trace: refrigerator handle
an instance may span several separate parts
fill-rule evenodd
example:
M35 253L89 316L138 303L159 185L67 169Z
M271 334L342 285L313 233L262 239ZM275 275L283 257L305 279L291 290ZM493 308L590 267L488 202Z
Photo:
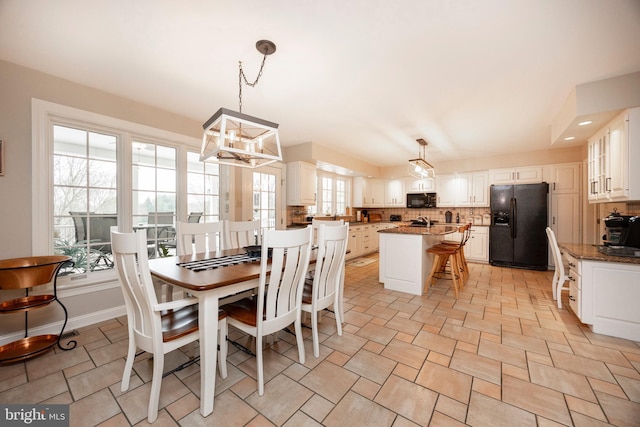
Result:
M517 236L517 223L516 219L517 213L517 203L515 198L511 198L510 202L511 206L510 219L510 226L511 238L516 238Z

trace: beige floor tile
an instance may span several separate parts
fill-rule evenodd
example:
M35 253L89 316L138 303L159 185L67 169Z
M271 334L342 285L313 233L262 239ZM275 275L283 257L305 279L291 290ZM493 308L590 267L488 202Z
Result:
M587 358L553 350L549 351L555 367L584 375L588 377L594 378L609 382L614 382L616 381L604 362Z
M562 393L503 374L502 382L503 390L503 402L560 423L567 425L571 425L571 419Z
M354 427L369 427L374 425L382 427L387 426L391 426L396 416L393 412L353 392L349 392L336 406L322 423L328 427L343 427L345 420L349 420L349 426Z
M366 344L367 339L343 331L343 335L341 336L335 335L330 337L322 343L324 345L333 349L341 352L349 356L354 356L360 348Z
M469 395L471 390L472 380L471 376L428 361L426 361L416 379L416 383L449 397L464 403L468 403Z
M384 350L386 346L373 341L368 341L362 348L362 350L366 350L373 353L378 354L379 354Z
M190 427L195 426L220 427L237 426L244 426L251 420L258 415L258 412L229 390L216 397L214 404L214 412L205 418L197 411L192 412L179 421L181 425Z
M392 329L396 331L401 331L406 334L415 335L420 331L423 325L422 322L417 321L399 317L400 316L395 316L386 323L385 327Z
M413 343L414 345L449 356L453 355L456 344L456 339L443 336L429 332L421 331L417 335Z
M428 354L428 350L425 349L416 345L396 340L392 340L384 349L381 353L381 355L392 360L409 366L418 369L421 367Z
M498 361L510 364L521 368L525 368L527 367L525 350L515 348L488 340L482 339L478 347L478 355L481 356Z
M63 351L59 353L50 352L40 357L29 360L26 363L26 370L30 379L37 379L65 369L90 360L89 356L83 347L82 347L69 351Z
M306 388L284 375L278 375L269 382L265 384L264 394L260 397L257 392L248 397L245 401L276 425L281 425L291 416L300 409L313 394L310 390Z
M627 397L622 388L616 383L614 384L591 378L588 378L589 383L594 391L601 391L601 392L622 398L627 398Z
M630 363L619 350L577 341L571 341L570 344L576 355L611 363L623 367L630 368L634 367Z
M103 390L76 401L69 406L69 410L70 426L74 426L83 427L89 425L96 425L109 419L115 416L121 411L116 401L106 388Z
M373 400L378 392L380 391L381 385L375 382L363 377L362 377L352 386L351 390L357 393L370 400Z
M420 369L415 369L405 365L398 363L394 369L393 374L412 382L415 381Z
M396 366L396 362L387 358L368 351L363 349L351 358L344 366L344 368L379 384L383 384Z
M68 380L70 390L76 400L81 399L97 391L108 387L121 381L125 363L123 358L109 363L73 377Z
M609 422L617 426L626 427L637 427L640 419L640 403L632 402L604 393L596 391L596 394L604 412Z
M139 422L147 417L151 387L151 381L140 387L130 390L116 399L118 403L129 420L133 423ZM158 409L161 409L190 393L189 389L174 375L170 375L162 379Z
M42 402L67 391L67 386L62 372L56 372L47 376L36 379L20 385L16 387L6 390L0 394L0 402L8 404L25 404Z
M297 411L282 427L321 427L322 425L311 417L303 412Z
M607 422L597 419L589 417L586 415L576 412L571 412L572 417L575 426L586 427L609 427L613 425Z
M308 374L300 380L300 383L316 393L327 399L333 403L338 403L342 398L358 379L358 375L348 370L328 362L323 362L314 369Z
M472 391L483 394L487 396L497 400L501 400L501 386L478 378L473 378Z
M501 378L501 362L485 357L463 351L456 350L451 360L449 367L458 371L465 373L474 377L480 378L495 384L500 384Z
M467 425L437 411L435 411L429 424L429 427L462 427Z
M529 426L533 427L537 426L536 419L534 415L527 411L481 394L473 392L470 399L467 423L472 426L481 426L494 427Z
M194 411L198 411L200 407L200 399L193 394L194 393L190 393L170 404L166 406L165 410L170 414L172 418L179 420L184 417L188 414Z
M634 401L632 402L640 403L640 381L626 377L622 376L616 375L616 379L619 384L622 388L629 400Z
M430 418L436 402L438 395L434 392L411 382L395 376L391 376L381 389L375 398L374 401L396 413L420 425L424 425L428 424Z
M596 399L594 395L586 376L572 372L533 362L529 362L529 369L531 382L581 399L595 403Z
M393 338L397 332L397 331L383 326L374 324L370 322L359 330L357 334L358 336L378 343L383 345L387 345Z
M579 413L597 419L601 421L606 422L606 418L603 411L599 404L591 402L586 401L572 396L565 396L568 408L573 413Z
M461 326L457 326L452 324L447 323L441 328L440 335L451 338L456 340L465 342L476 346L479 342L480 336L480 332L475 330L471 330Z

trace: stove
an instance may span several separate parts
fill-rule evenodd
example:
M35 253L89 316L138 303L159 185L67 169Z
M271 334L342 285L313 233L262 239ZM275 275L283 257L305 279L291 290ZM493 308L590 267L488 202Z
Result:
M603 254L612 256L631 257L640 257L640 249L638 248L627 246L603 245L598 246L598 251Z

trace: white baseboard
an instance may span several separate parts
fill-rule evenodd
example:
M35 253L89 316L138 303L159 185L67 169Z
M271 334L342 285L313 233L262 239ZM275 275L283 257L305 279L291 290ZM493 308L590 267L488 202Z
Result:
M119 306L86 315L69 318L67 324L63 333L69 332L75 329L84 327L126 315L126 310L124 305ZM47 334L59 334L64 321L62 320L48 324L29 328L29 336L33 336ZM0 340L0 345L7 344L16 340L24 338L24 331L19 331L9 335L2 336Z

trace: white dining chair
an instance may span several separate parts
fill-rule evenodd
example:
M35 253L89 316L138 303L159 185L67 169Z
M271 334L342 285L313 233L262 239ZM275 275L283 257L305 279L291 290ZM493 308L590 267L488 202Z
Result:
M311 248L312 228L309 226L303 229L289 230L265 230L261 252L261 265L257 295L222 306L228 315L228 324L256 338L255 350L257 363L258 392L261 397L264 393L264 374L262 349L263 337L275 333L294 323L300 363L305 364L305 354L301 323L301 303L305 277L309 263ZM268 258L268 250L272 249L272 258Z
M153 368L152 381L148 409L148 422L154 422L157 417L161 384L164 366L164 355L198 339L199 335L198 322L198 300L192 297L159 304L156 296L148 264L147 241L146 230L140 230L134 233L122 233L112 230L111 238L114 260L124 297L126 310L129 337L128 350L120 391L125 392L129 387L131 374L137 347L152 354ZM227 330L226 314L222 310L219 314L219 366L221 378L227 378L226 362L227 348L226 342Z
M341 279L344 268L349 224L338 226L319 225L318 230L317 250L314 277L305 281L301 308L303 312L310 312L311 318L314 356L319 358L319 338L318 323L321 310L333 306L338 336L342 336L342 320L339 308L340 288Z
M223 222L217 222L198 223L182 222L178 222L176 226L177 246L177 256L190 255L194 253L201 253L220 250L224 239L223 232Z
M225 220L223 225L225 237L223 247L225 249L235 249L253 245L261 245L261 225L259 220L247 221L233 221Z
M555 271L552 280L552 295L554 300L557 300L557 304L558 308L562 308L561 295L561 291L570 289L568 285L564 286L570 279L566 274L566 272L561 253L556 239L555 234L551 228L547 226L546 231L555 267Z

